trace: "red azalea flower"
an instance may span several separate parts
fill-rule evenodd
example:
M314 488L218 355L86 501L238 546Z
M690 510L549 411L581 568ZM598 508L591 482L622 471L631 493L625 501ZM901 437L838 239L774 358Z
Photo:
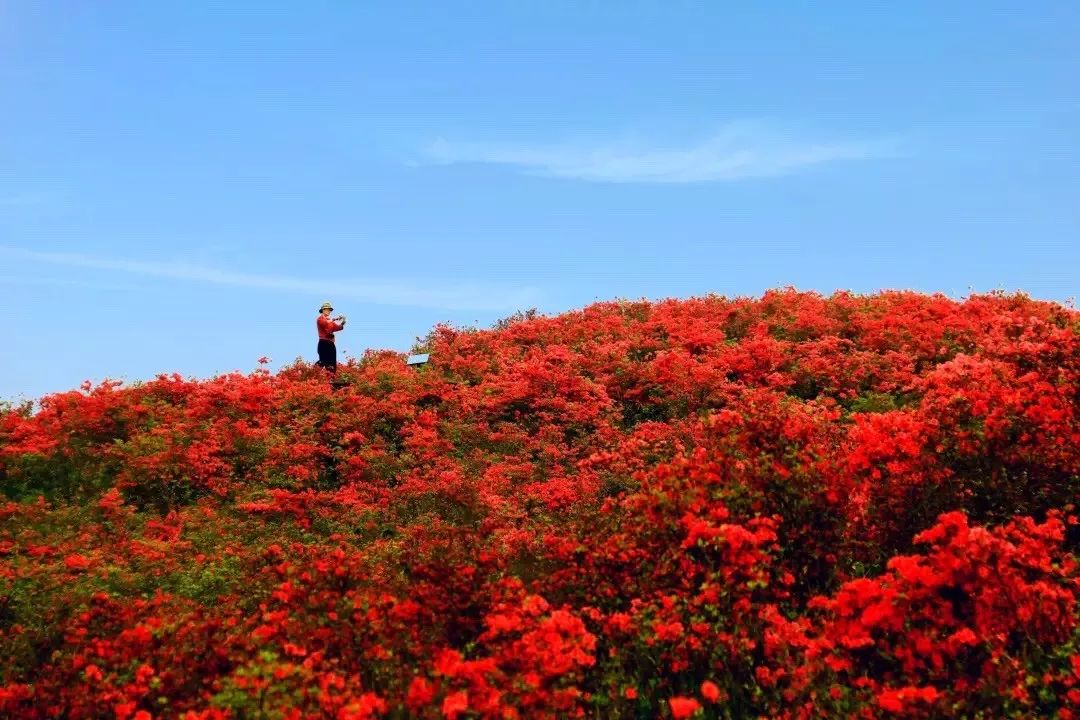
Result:
M468 710L469 705L468 692L463 690L454 693L446 697L443 702L441 708L444 717L454 720L459 714Z
M722 693L721 689L716 684L711 681L704 681L701 686L701 694L703 698L710 702L714 703L720 700Z
M676 719L690 717L702 707L696 699L681 696L668 699L672 715Z

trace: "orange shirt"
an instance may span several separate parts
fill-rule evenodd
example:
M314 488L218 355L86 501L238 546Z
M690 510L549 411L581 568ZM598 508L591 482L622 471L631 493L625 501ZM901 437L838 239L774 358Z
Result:
M318 336L320 340L327 340L334 343L334 333L343 329L343 325L335 322L330 318L320 314L316 321Z

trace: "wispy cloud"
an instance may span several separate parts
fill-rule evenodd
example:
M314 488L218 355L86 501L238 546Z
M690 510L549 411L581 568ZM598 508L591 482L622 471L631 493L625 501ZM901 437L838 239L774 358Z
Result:
M131 283L127 284L123 283L93 281L89 280L75 280L70 278L9 274L11 275L0 275L0 285L47 286L66 288L82 288L96 290L105 290L125 292L144 291L146 286Z
M568 144L552 145L525 145L483 142L460 142L438 139L425 149L426 162L436 164L487 164L511 166L526 174L609 183L692 183L730 181L788 175L829 162L878 158L897 154L896 142L887 139L865 140L812 140L766 128L756 123L740 122L726 125L703 141L683 147L652 147L638 143L616 143L598 146Z
M159 262L94 256L75 253L42 252L12 247L0 247L0 256L29 262L125 273L147 277L165 278L183 281L302 294L320 298L333 297L380 304L435 308L451 310L476 310L503 311L520 309L538 304L538 292L533 288L498 286L475 283L455 283L378 279L355 279L319 280L282 275L243 273L183 262Z
M0 194L0 207L23 207L43 204L50 199L50 194L43 192L17 192L19 193Z

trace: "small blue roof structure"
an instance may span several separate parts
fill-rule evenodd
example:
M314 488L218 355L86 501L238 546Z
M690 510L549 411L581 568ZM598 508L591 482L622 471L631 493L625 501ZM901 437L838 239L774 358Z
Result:
M428 352L423 354L417 354L411 355L406 359L406 364L410 366L415 366L422 365L428 362L429 358Z

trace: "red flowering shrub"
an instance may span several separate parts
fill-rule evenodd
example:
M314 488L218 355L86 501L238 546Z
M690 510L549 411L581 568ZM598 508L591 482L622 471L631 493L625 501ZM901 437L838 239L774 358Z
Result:
M307 364L197 381L170 374L128 388L111 381L0 410L0 695L0 717L226 720L243 718L822 717L1080 717L1079 531L1073 505L1080 492L1080 315L1067 307L999 293L957 301L911 293L821 296L787 290L754 299L602 303L552 318L523 313L483 332L436 327L423 343L431 362L411 369L397 352L373 352L339 367L336 384Z
M1080 566L1073 555L1061 550L1066 526L1054 513L1041 525L1024 516L994 530L970 526L963 512L943 514L935 526L917 535L915 541L929 545L926 555L893 556L884 575L845 582L831 597L817 597L808 602L809 617L790 621L768 608L774 627L767 635L767 647L780 666L770 672L770 681L783 685L785 703L811 695L800 708L779 713L792 717L829 716L875 705L891 712L922 716L946 711L964 716L995 715L1048 716L1061 709L1061 695L1054 687L1069 672L1075 647ZM824 685L835 702L823 707Z

